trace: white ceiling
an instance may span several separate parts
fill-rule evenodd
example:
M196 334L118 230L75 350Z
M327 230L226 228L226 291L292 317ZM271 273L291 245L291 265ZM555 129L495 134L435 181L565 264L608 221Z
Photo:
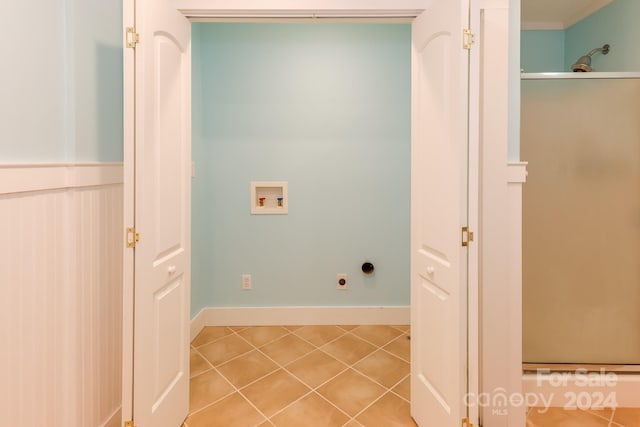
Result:
M613 1L614 0L521 0L521 7L522 29L565 29L595 12Z

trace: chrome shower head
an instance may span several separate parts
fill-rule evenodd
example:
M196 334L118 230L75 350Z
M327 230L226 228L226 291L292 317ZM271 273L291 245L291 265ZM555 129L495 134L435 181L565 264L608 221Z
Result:
M601 52L605 55L609 53L610 45L606 43L603 47L594 49L590 51L587 55L581 57L571 66L572 72L589 72L593 71L591 64L591 56L597 52Z

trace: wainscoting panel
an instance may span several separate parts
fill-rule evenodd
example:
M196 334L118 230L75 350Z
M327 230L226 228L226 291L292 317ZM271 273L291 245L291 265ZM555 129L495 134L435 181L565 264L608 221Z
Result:
M93 165L48 165L0 166L0 294L1 339L0 365L4 371L0 385L0 409L3 415L3 424L28 427L45 426L106 426L118 419L121 405L122 249L124 236L122 220L123 193L121 165L97 164Z

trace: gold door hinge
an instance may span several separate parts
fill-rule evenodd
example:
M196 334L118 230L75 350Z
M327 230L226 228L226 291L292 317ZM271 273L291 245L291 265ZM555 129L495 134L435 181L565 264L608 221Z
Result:
M474 35L471 31L470 29L464 28L463 31L463 49L467 50L471 50L471 46L474 42Z
M131 420L129 421L125 421L124 423L124 427L135 427L135 425L133 421Z
M469 230L469 227L462 227L462 246L465 247L469 246L469 243L474 241L474 233Z
M126 30L126 47L129 48L135 48L140 39L139 36L134 27L127 27Z
M130 227L126 229L126 247L129 248L135 248L140 239L139 233L137 233L135 228L134 227Z
M463 418L462 421L462 427L473 427L473 425L469 420L468 418Z

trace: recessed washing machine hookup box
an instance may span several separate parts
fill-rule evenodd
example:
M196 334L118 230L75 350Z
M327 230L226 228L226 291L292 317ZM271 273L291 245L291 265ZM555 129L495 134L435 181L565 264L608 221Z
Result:
M251 181L251 214L288 214L288 183L280 181L276 182Z

